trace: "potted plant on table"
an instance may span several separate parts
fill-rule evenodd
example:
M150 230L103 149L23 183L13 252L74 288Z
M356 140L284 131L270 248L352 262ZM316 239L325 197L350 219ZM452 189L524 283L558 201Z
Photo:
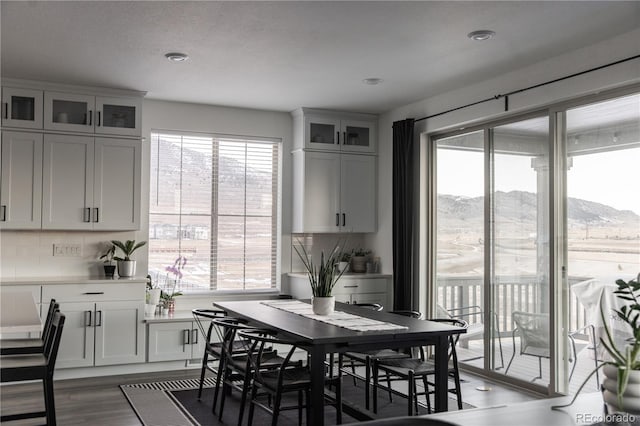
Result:
M136 261L131 259L132 254L139 248L145 245L147 241L143 241L136 244L135 240L128 240L124 243L117 240L112 240L111 243L123 252L124 257L114 257L114 259L118 261L118 275L121 277L132 277L135 275L136 265Z
M615 320L620 321L628 326L631 332L631 337L627 339L622 347L615 342L610 329L602 306L603 296L600 302L600 313L604 326L605 336L600 341L610 358L593 370L582 384L569 404L551 407L560 408L568 406L573 403L588 380L602 368L604 373L605 379L602 386L604 402L614 411L622 411L636 414L640 413L640 282L633 280L625 281L620 279L616 281L617 289L614 293L620 299L629 303L613 311L616 316Z
M115 255L116 248L112 243L107 250L100 256L100 259L104 259L104 263L103 267L104 269L105 277L109 278L113 278L114 276L116 266L113 263Z
M321 259L318 265L314 263L310 255L302 244L298 246L294 245L294 249L300 258L306 270L309 280L313 296L312 301L312 307L315 314L320 315L329 315L334 311L335 305L335 297L331 294L336 283L345 271L338 271L335 266L343 256L341 246L339 241L325 258L324 250L321 253Z

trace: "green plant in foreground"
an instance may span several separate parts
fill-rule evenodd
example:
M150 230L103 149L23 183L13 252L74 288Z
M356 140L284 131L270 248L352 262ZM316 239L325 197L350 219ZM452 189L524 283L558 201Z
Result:
M299 241L298 246L294 245L294 249L301 260L306 270L311 286L313 297L330 297L334 286L345 271L337 271L335 265L342 259L343 253L341 247L345 247L339 240L326 258L323 250L321 253L321 259L319 264L315 264L303 245Z
M556 408L567 407L573 403L590 378L606 365L611 365L617 367L617 384L618 406L623 409L623 402L622 397L628 385L630 372L634 370L640 370L640 282L632 279L627 282L619 278L616 282L618 288L614 293L620 299L629 303L614 311L618 319L625 323L631 328L632 336L623 348L618 348L612 336L603 308L603 301L601 296L600 305L600 313L604 326L605 336L599 340L612 359L601 364L589 374L576 393L569 404L551 407Z

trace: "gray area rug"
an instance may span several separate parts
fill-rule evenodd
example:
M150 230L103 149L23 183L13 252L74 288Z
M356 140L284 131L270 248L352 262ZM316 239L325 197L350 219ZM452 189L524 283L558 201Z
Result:
M125 385L119 386L143 425L150 426L175 426L220 425L236 424L239 412L239 401L240 397L237 391L228 396L225 405L223 418L220 422L217 416L211 413L214 379L209 377L205 381L205 387L201 401L197 399L198 379L192 379ZM393 417L406 415L406 399L399 396L393 397L393 402L389 402L386 392L380 392L379 399L379 417ZM362 384L353 387L353 381L345 378L343 386L344 399L352 401L364 400L364 392ZM278 423L282 425L298 425L297 410L282 412ZM256 408L253 425L270 424L270 415L262 410ZM335 408L328 405L325 409L325 418L328 425L335 424ZM457 410L457 400L449 398L449 410ZM343 418L343 423L355 422L356 420L345 414ZM426 408L422 405L420 414L426 414ZM463 403L465 409L474 407L469 404ZM248 409L245 409L244 423L246 423Z

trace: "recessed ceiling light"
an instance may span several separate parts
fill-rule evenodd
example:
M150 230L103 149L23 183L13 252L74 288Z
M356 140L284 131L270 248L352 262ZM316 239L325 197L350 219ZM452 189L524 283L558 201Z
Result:
M362 80L363 82L364 83L368 85L377 85L383 82L383 79L379 78L367 78Z
M470 32L467 36L467 37L475 41L483 41L488 40L494 37L496 33L494 31L490 30L478 30Z
M183 62L187 60L188 59L188 55L183 53L175 52L171 52L166 54L165 53L165 57L171 61L176 62Z

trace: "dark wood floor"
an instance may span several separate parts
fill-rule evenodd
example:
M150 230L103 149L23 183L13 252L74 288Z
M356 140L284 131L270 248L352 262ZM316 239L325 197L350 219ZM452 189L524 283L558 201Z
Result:
M194 378L198 376L198 370L173 371L175 372L151 373L55 381L55 389L56 409L58 424L66 426L70 425L115 426L139 426L140 422L120 390L119 385L177 379ZM480 377L463 374L463 400L477 407L484 407L533 399L535 396L507 387L492 383ZM4 385L0 387L0 405L2 414L11 414L24 411L37 411L43 409L42 386L37 383L14 385ZM13 425L31 425L42 424L42 420L33 420L9 423ZM491 388L489 391L478 390L478 388Z

